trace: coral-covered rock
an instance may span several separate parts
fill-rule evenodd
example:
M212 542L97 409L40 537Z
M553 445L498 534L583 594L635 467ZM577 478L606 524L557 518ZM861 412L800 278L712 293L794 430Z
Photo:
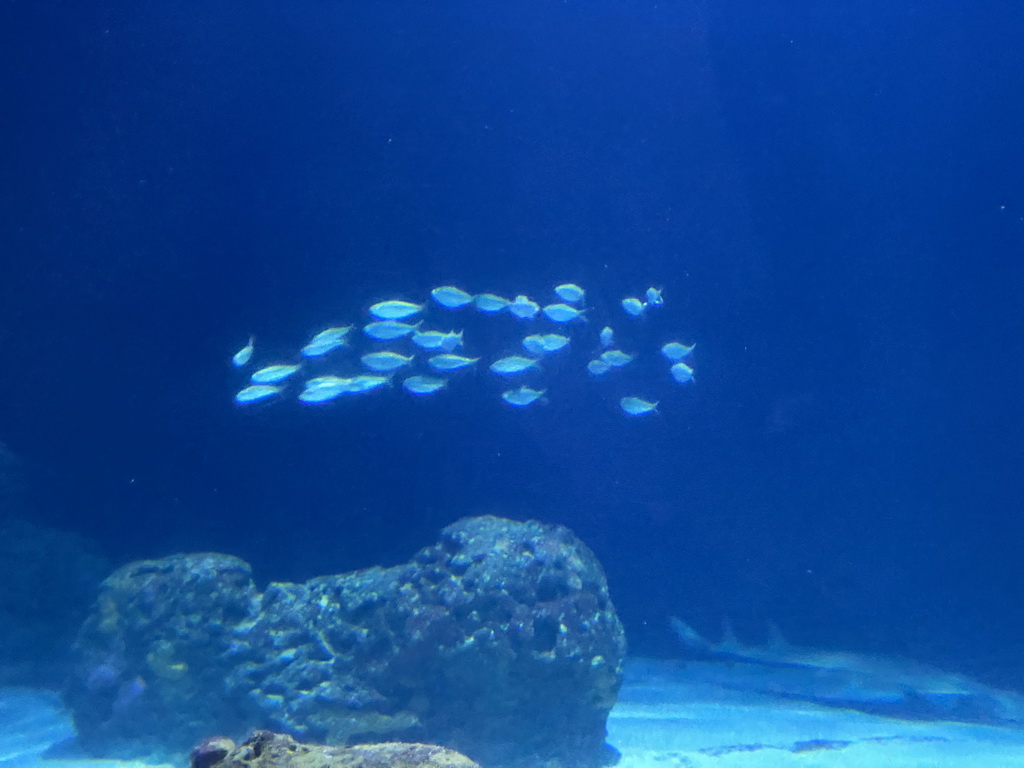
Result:
M460 753L438 746L415 743L390 742L343 747L322 746L298 743L291 737L266 731L257 731L238 747L225 738L208 739L192 752L191 768L479 768L474 762Z
M585 768L606 762L605 722L619 689L625 641L600 565L588 548L564 527L483 517L462 520L445 529L438 543L417 553L409 564L316 578L302 584L273 584L257 595L244 562L220 555L179 556L127 566L109 577L79 639L79 672L68 694L84 745L95 754L123 756L181 750L212 731L234 736L258 727L333 744L403 740L429 741L459 750L484 763L552 765Z
M233 701L223 682L234 666L229 654L235 632L257 615L259 600L248 565L237 558L215 554L178 555L154 561L134 562L117 570L102 583L95 606L79 632L76 647L75 675L65 697L73 712L81 745L90 752L120 757L153 755L179 750L184 739L194 743L212 729L233 732L246 729L257 713L242 700Z

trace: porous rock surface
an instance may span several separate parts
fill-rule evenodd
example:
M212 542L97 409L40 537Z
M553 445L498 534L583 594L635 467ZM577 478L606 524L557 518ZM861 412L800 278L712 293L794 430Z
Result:
M289 736L266 731L257 731L239 746L225 738L209 738L193 750L190 768L479 768L476 763L460 753L445 748L427 744L391 742L343 747L312 745L297 742Z
M303 584L272 583L261 595L253 584L247 563L218 554L183 555L129 564L104 581L94 609L78 634L76 675L66 692L84 748L94 755L124 757L181 753L212 732L237 737L254 729L269 729L330 745L415 739L453 748L486 765L546 765L585 768L609 762L604 723L619 690L625 641L600 565L590 550L565 527L487 517L463 519L444 529L438 542L416 554L408 564L315 578Z

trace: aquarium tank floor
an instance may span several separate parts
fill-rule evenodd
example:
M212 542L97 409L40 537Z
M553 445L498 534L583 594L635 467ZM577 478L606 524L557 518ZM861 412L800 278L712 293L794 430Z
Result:
M722 688L700 681L687 682L673 663L633 659L622 694L608 722L608 741L621 752L620 768L783 768L794 766L821 768L970 768L975 767L1024 768L1024 729L935 721L906 721ZM0 768L145 768L145 764L116 761L51 759L43 756L50 747L74 736L70 719L53 693L20 688L0 689Z

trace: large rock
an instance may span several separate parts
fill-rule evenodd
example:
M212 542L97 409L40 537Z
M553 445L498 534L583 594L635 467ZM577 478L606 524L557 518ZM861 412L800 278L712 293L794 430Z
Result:
M473 761L455 751L432 745L413 743L382 743L341 747L324 746L299 743L289 736L265 731L257 731L242 744L237 746L227 738L209 738L193 750L189 768L480 768Z
M619 690L625 640L599 563L589 549L564 527L483 517L462 520L445 529L438 543L419 552L408 564L313 579L303 584L271 584L262 595L255 591L247 564L223 555L183 555L125 566L107 579L78 639L78 671L67 693L83 746L93 754L122 757L179 753L213 731L236 737L262 727L330 744L408 740L427 741L456 749L485 764L535 764L585 768L608 762L604 723Z

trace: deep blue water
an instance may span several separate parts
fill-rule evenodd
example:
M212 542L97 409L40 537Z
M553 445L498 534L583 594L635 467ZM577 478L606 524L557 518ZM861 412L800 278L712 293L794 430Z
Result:
M903 654L1021 687L1022 498L1024 136L1024 6L994 2L689 2L347 3L336 0L195 3L7 2L0 6L0 255L0 436L29 466L38 520L92 537L115 562L211 548L250 559L261 583L402 561L457 517L488 512L570 525L602 558L634 653L675 654L665 618L676 612L711 634L728 617L746 640L760 639L771 620L802 644ZM586 376L552 376L550 405L518 412L504 406L486 369L436 399L416 403L397 390L342 408L312 410L291 402L244 410L231 402L240 380L227 359L254 332L262 350L293 351L324 325L360 318L372 302L395 295L420 299L438 283L538 296L565 279L584 284L600 317L627 293L664 285L667 307L639 330L660 341L676 333L698 343L696 386L666 391L658 417L631 421ZM508 319L485 335L488 351L519 333Z

